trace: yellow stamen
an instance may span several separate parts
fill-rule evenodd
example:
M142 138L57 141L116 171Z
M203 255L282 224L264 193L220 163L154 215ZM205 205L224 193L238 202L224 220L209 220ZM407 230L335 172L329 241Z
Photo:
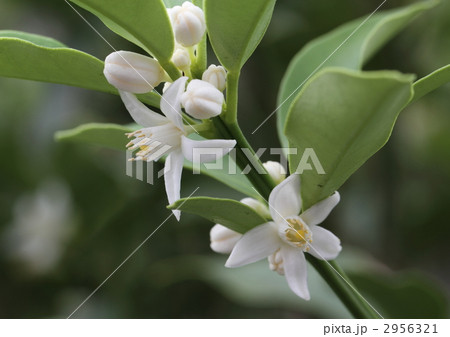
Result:
M312 242L312 235L307 226L299 219L294 218L287 220L289 227L285 231L285 236L287 241L300 248L304 249L305 251L309 251L310 247L309 246Z

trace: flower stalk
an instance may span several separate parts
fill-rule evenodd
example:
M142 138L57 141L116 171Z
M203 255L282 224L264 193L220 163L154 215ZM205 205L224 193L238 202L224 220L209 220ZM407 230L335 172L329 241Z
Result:
M181 78L181 73L180 71L175 65L172 61L164 62L163 62L160 60L159 62L162 68L165 70L172 80L173 81L177 80L180 76Z
M335 260L331 261L322 261L311 256L307 256L307 260L324 279L347 308L354 317L358 319L379 319L383 317L370 306L359 293L354 285L342 269Z
M236 162L240 169L243 170L249 165L250 169L247 177L254 187L262 197L267 199L275 184L259 159L255 158L255 152L242 133L237 123L227 124L221 117L213 118L214 125L219 135L226 139L232 139L236 140ZM248 151L255 159L252 164L247 155L242 149L248 149ZM258 173L263 171L263 174Z
M202 39L197 46L196 55L195 59L191 66L191 72L194 79L201 79L203 73L207 67L207 39L206 34L205 34Z

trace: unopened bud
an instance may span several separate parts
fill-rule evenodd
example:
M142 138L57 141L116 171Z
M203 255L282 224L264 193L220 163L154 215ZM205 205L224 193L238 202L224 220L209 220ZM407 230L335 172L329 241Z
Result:
M215 224L217 225L213 226L210 232L210 239L211 243L210 246L212 250L218 253L229 254L233 249L236 243L243 235L230 229L220 224Z
M189 52L185 49L181 47L176 49L172 57L172 61L175 65L177 67L182 70L188 69L190 67L191 63Z
M210 65L207 70L203 73L202 78L202 80L212 84L213 85L219 90L221 91L225 90L226 84L226 73L225 69L221 66Z
M223 93L211 84L205 81L194 79L188 85L186 91L181 98L182 103L187 113L192 116L199 119L206 119L217 116L222 112L222 107L224 99Z
M166 78L166 75L163 69L155 59L136 53L125 51L118 51L111 54L105 59L104 74L109 83L118 89L132 93L139 94L150 92Z
M271 217L268 207L263 203L262 202L252 198L247 197L247 198L242 199L240 202L248 206L258 213L258 214L267 219L270 219Z
M198 44L201 40L206 30L206 25L203 10L190 2L186 1L180 6L176 6L172 8L168 9L169 16L171 20L176 41L185 47L190 47Z
M263 164L264 167L267 171L271 177L272 179L277 185L283 181L286 177L286 171L284 167L279 163L274 161L268 161Z

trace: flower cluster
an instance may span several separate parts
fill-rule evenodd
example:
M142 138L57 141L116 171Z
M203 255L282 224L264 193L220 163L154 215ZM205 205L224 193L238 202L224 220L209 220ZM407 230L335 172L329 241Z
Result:
M285 277L291 290L300 297L309 300L310 296L307 283L307 273L304 253L308 253L321 260L332 260L336 258L341 250L340 240L331 232L318 225L324 221L334 207L338 204L340 197L338 192L318 203L301 213L302 207L302 201L300 193L300 175L293 174L276 186L271 193L269 199L270 211L259 201L247 198L240 201L252 208L265 218L269 218L273 220L256 227L242 235L218 224L213 227L210 234L211 242L211 248L218 253L230 254L225 266L232 268L252 263L267 257L270 269Z
M197 60L197 45L204 39L206 28L204 13L200 8L189 2L185 2L180 6L176 6L167 10L173 30L175 48L171 60L183 76L173 81L156 59L127 51L120 51L110 54L105 61L104 74L109 83L116 87L125 106L132 117L142 128L127 135L131 140L127 146L130 150L136 150L133 160L157 161L165 156L164 180L168 199L170 205L180 198L181 176L184 160L193 161L194 149L205 148L220 149L220 154L225 155L236 145L236 141L220 139L196 140L188 136L196 131L197 120L205 120L219 116L223 110L227 74L222 66L210 65L203 73L200 80L192 78L191 67ZM258 213L268 221L243 234L235 232L217 223L211 230L211 247L214 251L230 255L226 263L226 267L237 267L251 263L267 257L270 269L286 277L289 286L296 295L309 300L305 254L309 253L318 259L329 260L336 258L341 249L340 241L334 234L319 226L339 201L339 193L335 194L302 212L302 200L300 194L300 177L294 174L286 178L286 171L278 162L265 162L263 166L277 185L272 191L269 198L269 207L263 202L248 197L240 201ZM162 115L151 110L137 98L135 94L144 94L152 91L164 82L160 104ZM211 156L199 158L204 161L217 159ZM174 214L179 221L181 211L173 210Z
M184 116L184 112L192 117L201 120L212 118L221 114L224 101L224 96L222 92L225 88L226 73L223 67L211 65L204 73L201 80L191 79L187 76L182 76L173 82L156 59L128 51L118 51L108 55L105 61L104 74L109 83L118 89L121 98L134 121L144 127L127 135L132 139L127 146L129 150L138 150L132 160L156 161L166 155L164 174L166 191L169 203L172 204L180 198L180 191L182 167L185 159L192 161L194 149L199 148L212 148L221 149L221 154L225 155L236 145L236 141L216 139L210 140L194 140L188 136L196 131L195 125L190 124ZM190 74L189 68L196 52L195 48L204 36L206 28L204 15L201 9L187 1L183 5L167 9L174 32L176 48L171 61L186 75ZM152 91L163 82L165 83L160 103L160 109L164 115L158 114L139 101L135 94L143 94ZM180 219L180 211L174 210L175 216ZM205 157L213 160L217 158Z

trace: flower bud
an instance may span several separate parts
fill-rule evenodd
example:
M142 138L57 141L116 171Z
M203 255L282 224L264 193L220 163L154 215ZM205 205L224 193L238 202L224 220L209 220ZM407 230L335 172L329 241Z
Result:
M206 30L206 25L203 10L190 2L186 1L180 6L176 6L168 10L169 16L171 20L176 41L185 47L190 47L198 44L201 40Z
M279 163L274 161L268 161L263 164L264 167L267 171L273 180L277 185L283 181L286 177L286 171L284 167Z
M257 212L258 214L267 219L270 219L271 217L268 207L263 203L255 199L251 198L248 197L241 200L240 202L248 206Z
M217 225L213 226L210 232L210 239L211 243L210 246L212 250L218 253L229 254L233 249L236 243L242 236L242 234L236 232L226 227L219 224L215 224Z
M181 101L187 113L192 116L199 119L205 119L217 116L222 112L222 107L224 99L223 93L211 84L205 81L194 79L188 85L186 91L181 97Z
M182 47L176 49L172 57L172 61L175 65L177 67L182 70L188 69L191 65L191 61L190 56L188 51Z
M215 86L218 90L222 91L225 89L226 85L226 73L225 69L221 66L210 65L208 69L204 72L202 76L202 80L207 82Z
M104 74L108 82L115 87L120 90L126 91L131 93L138 94L146 93L151 91L167 77L163 69L155 59L136 53L125 51L118 51L108 55L105 61Z

